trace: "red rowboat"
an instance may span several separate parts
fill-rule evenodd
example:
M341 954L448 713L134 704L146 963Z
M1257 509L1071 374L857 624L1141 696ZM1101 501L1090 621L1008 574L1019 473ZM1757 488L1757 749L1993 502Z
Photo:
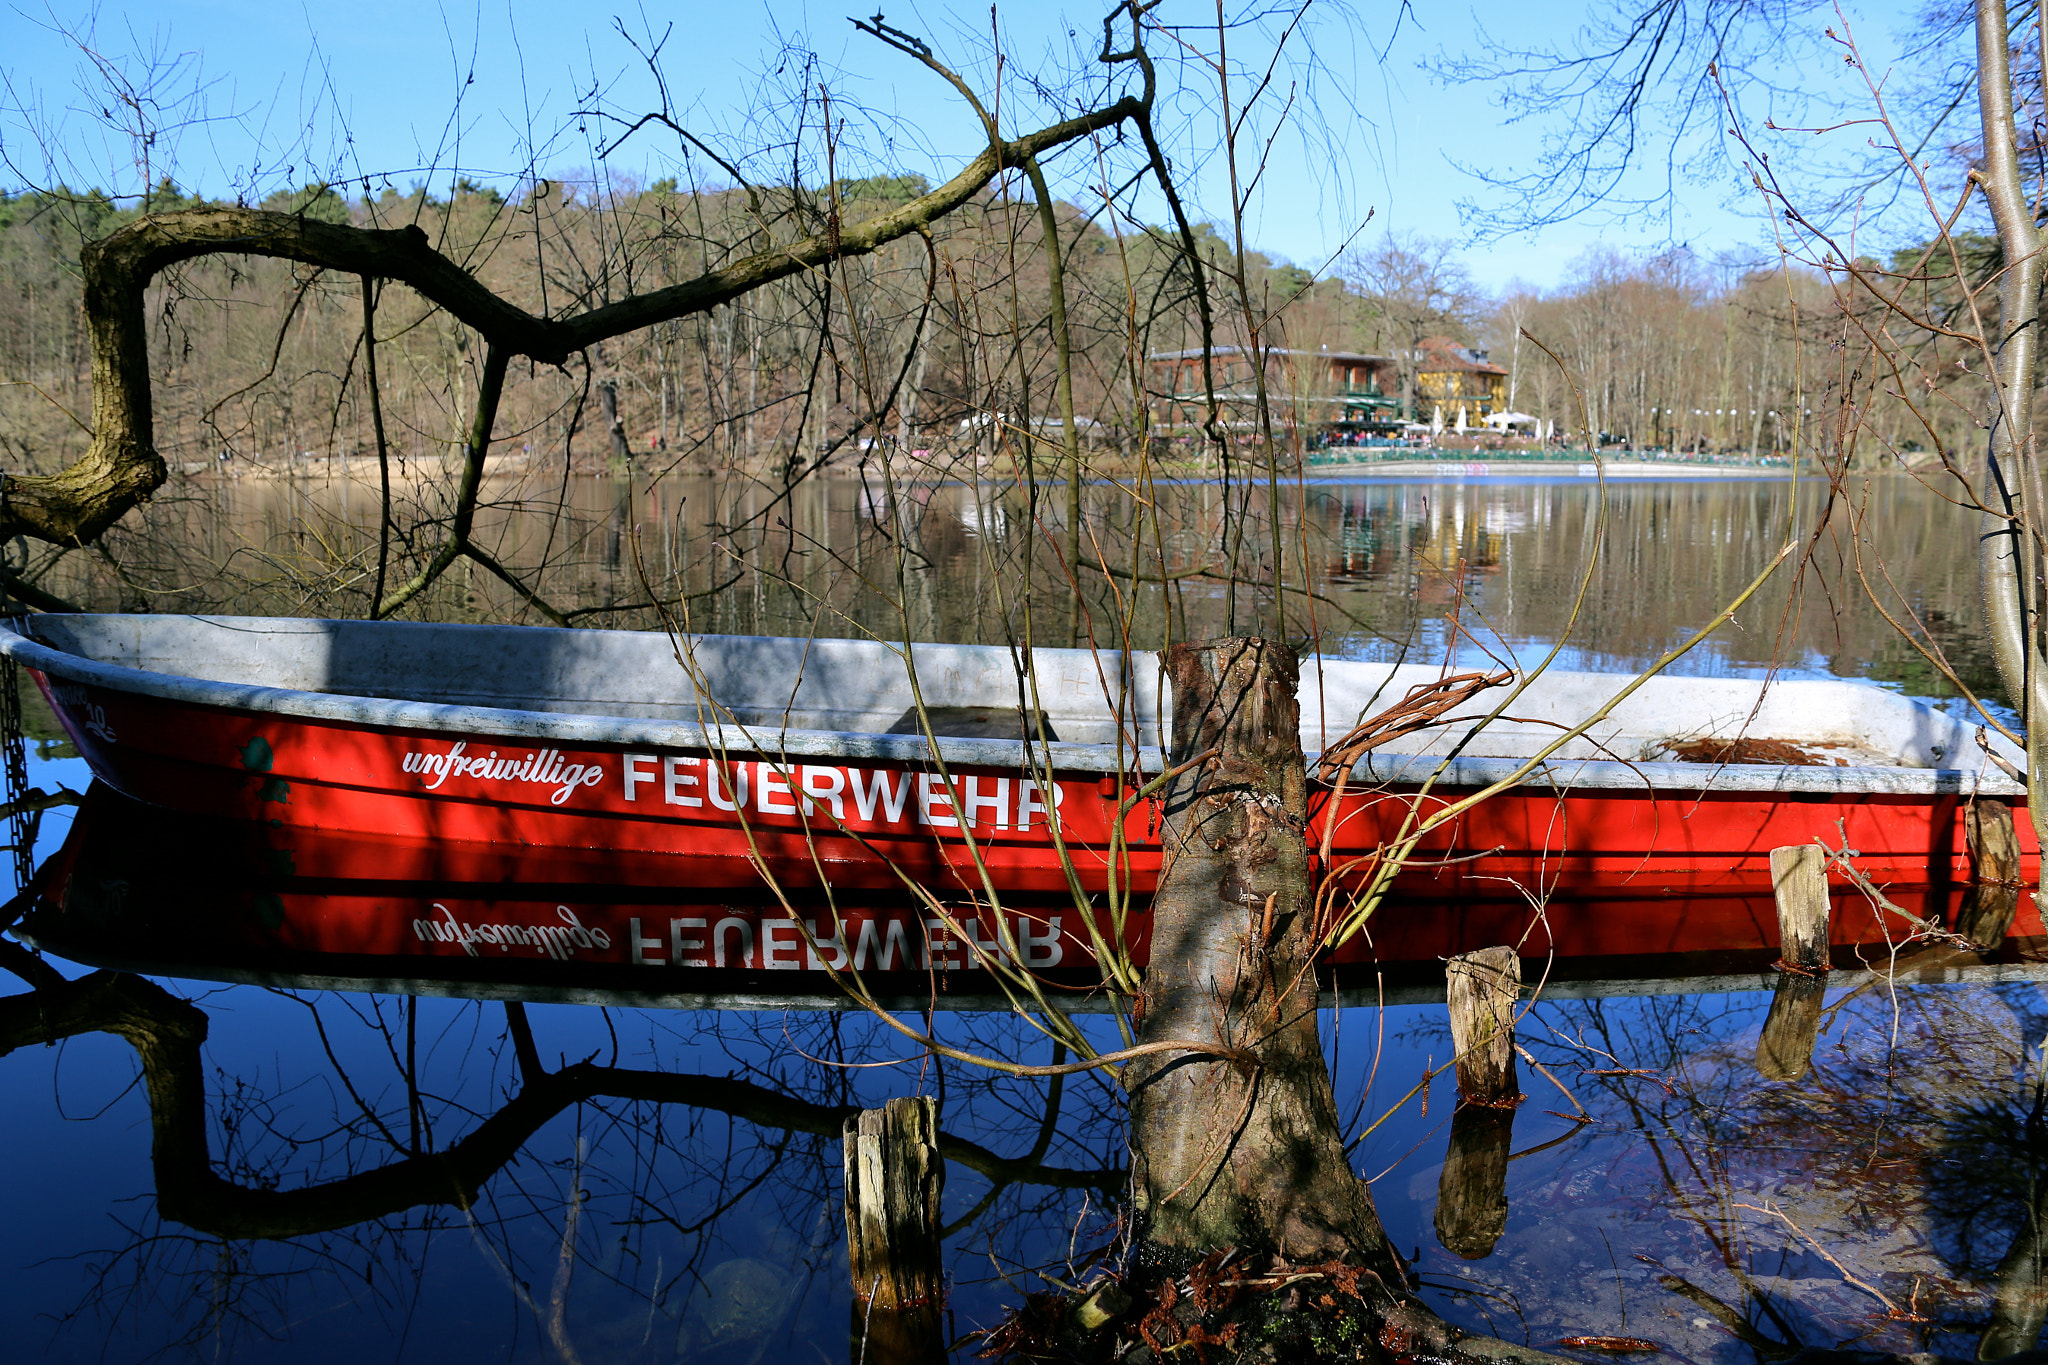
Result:
M0 650L30 669L98 778L125 795L162 808L278 828L390 839L391 878L458 879L512 850L543 851L553 880L735 892L764 886L871 893L913 884L942 896L1096 897L1115 886L1146 896L1158 873L1157 811L1134 790L1164 767L1159 723L1171 706L1152 654L742 637L672 638L662 633L196 616L41 615L0 630ZM2020 755L1999 737L1877 688L1848 682L1654 678L1533 769L1528 761L1628 683L1619 675L1549 672L1526 684L1502 719L1482 724L1500 694L1481 694L1395 753L1368 753L1341 792L1317 791L1310 833L1337 872L1362 869L1404 822L1513 777L1511 787L1429 832L1400 887L1427 898L1568 892L1639 896L1752 893L1767 887L1770 848L1819 840L1851 851L1865 876L1892 888L1949 888L1969 877L1957 810L1967 798L2015 801L2023 792L1987 755ZM1423 667L1311 659L1302 669L1303 746L1313 753L1440 673ZM1674 762L1698 746L1744 739L1802 763Z

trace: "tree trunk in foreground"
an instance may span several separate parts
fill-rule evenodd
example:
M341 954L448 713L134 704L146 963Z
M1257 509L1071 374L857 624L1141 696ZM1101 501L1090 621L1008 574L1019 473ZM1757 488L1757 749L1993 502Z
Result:
M1982 166L1973 171L1993 220L2003 261L1997 277L2000 312L1996 344L1987 346L1987 359L1995 361L1996 408L1987 414L1989 467L1983 487L1989 507L1982 538L1981 569L1988 633L2004 691L2025 723L2030 814L2040 841L2048 843L2048 674L2048 524L2048 491L2034 429L2034 394L2040 378L2041 293L2048 278L2047 242L2036 218L2032 176L2017 133L2007 0L1975 0L1979 109L1983 140Z
M1171 648L1163 658L1175 698L1171 763L1191 765L1165 789L1163 859L1138 1020L1141 1041L1174 1048L1129 1064L1131 1179L1136 1245L1122 1269L1063 1294L1033 1295L985 1338L982 1354L1007 1363L1061 1359L1097 1364L1355 1359L1446 1365L1568 1365L1562 1358L1451 1327L1414 1296L1405 1267L1385 1234L1367 1187L1349 1166L1317 1029L1304 758L1299 744L1296 661L1286 648L1258 640L1227 639Z
M1130 1067L1132 1176L1140 1236L1164 1246L1199 1252L1235 1245L1277 1252L1298 1264L1352 1256L1396 1287L1407 1281L1366 1188L1346 1158L1318 1030L1309 918L1312 906L1306 841L1306 776L1298 732L1297 663L1289 650L1260 640L1230 639L1173 647L1164 658L1175 698L1171 763L1216 751L1166 789L1163 857L1141 1013L1141 1040L1204 1040L1242 1051L1241 1060L1180 1052L1145 1058Z

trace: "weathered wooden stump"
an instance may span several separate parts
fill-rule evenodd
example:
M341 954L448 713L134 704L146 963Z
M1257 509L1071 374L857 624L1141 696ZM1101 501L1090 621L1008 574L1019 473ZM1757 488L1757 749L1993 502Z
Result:
M1809 972L1825 972L1829 967L1829 931L1830 903L1826 872L1827 851L1814 843L1773 849L1770 860L1781 942L1781 962Z
M873 1365L921 1365L946 1359L942 1327L943 1285L939 1232L944 1166L938 1149L936 1103L928 1098L897 1098L878 1110L865 1110L847 1119L843 1130L844 1198L852 1289L852 1360Z
M1975 883L1966 894L1955 921L1955 933L1988 951L2000 948L2016 913L2021 887L2020 849L2010 805L2001 800L1972 800L1964 809L1966 840Z
M1781 941L1780 974L1770 1011L1760 1037L1756 1057L1759 1072L1768 1079L1789 1081L1801 1078L1810 1066L1825 995L1825 978L1829 968L1829 896L1826 878L1826 852L1816 844L1775 848L1770 856Z
M1462 1259L1479 1259L1490 1254L1504 1231L1508 1208L1505 1188L1515 1109L1521 1098L1516 1065L1514 1019L1521 981L1519 957L1512 947L1498 946L1452 957L1447 964L1447 995L1460 1098L1453 1120L1434 1222L1439 1242Z
M1461 1101L1490 1105L1514 1102L1520 1097L1514 1047L1514 1020L1521 982L1519 957L1513 947L1497 946L1455 956L1447 962L1447 999Z

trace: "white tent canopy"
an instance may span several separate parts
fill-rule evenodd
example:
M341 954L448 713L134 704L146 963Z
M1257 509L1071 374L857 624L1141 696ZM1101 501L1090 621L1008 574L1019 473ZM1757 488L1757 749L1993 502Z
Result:
M1490 414L1483 419L1483 424L1488 427L1503 429L1519 426L1538 427L1540 418L1530 414L1518 412L1499 412Z

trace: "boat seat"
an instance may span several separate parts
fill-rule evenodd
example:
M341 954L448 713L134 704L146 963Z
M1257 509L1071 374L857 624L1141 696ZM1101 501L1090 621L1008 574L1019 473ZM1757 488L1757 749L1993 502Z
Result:
M934 737L973 738L1059 742L1059 736L1042 710L1034 713L1028 723L1025 712L1020 708L973 706L926 706L923 719L914 705L885 732L893 735L924 734L927 720Z

